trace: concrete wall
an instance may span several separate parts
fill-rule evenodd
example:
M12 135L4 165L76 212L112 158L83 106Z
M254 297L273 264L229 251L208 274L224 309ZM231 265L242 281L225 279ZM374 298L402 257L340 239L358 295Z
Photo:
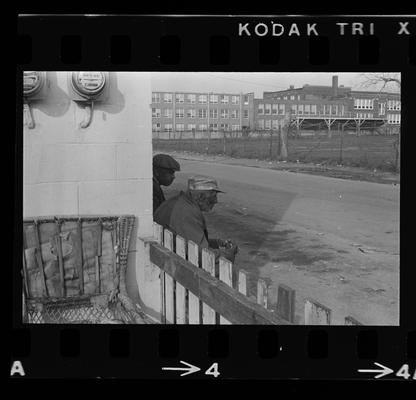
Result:
M133 297L139 298L138 288L143 282L138 283L145 258L138 245L138 237L150 237L153 231L152 202L152 172L151 161L152 155L151 110L149 106L151 99L150 77L148 73L124 72L109 72L109 97L104 103L95 102L92 122L86 130L78 127L85 117L85 110L68 96L67 72L47 72L47 95L45 99L33 102L31 106L35 126L32 130L24 126L24 163L23 216L106 214L133 214L138 217L130 250L128 276L129 291Z

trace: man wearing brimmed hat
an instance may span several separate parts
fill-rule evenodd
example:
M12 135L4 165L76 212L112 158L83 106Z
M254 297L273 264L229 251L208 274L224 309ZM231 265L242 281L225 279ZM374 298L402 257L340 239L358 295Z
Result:
M212 239L209 238L205 219L203 212L211 211L217 202L217 194L222 192L219 188L216 180L210 177L204 176L193 176L188 181L188 189L186 192L182 191L177 195L167 200L159 207L154 215L154 220L161 225L187 240L191 240L198 245L200 249L205 248L210 248L216 255L216 262L221 255L233 262L238 249L230 240Z
M170 186L175 178L175 172L180 170L180 165L175 159L170 156L166 154L158 154L153 157L153 214L159 206L165 201L165 197L163 192L160 186Z

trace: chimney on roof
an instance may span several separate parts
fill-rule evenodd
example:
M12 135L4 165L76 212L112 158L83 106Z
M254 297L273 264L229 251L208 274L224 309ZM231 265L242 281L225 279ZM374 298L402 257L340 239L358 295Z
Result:
M290 85L290 89L294 89L294 85Z
M333 97L336 97L338 94L338 76L333 76L332 79L332 93Z

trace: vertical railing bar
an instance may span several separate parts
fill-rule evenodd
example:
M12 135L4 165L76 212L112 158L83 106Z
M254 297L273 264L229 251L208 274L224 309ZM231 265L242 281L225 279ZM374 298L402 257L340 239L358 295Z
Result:
M165 272L161 270L160 276L161 292L161 320L162 324L166 324L166 298L165 289L166 291L165 282Z
M219 262L219 280L225 283L229 286L232 287L232 267L233 267L232 263L228 260L222 257L220 257ZM225 318L221 316L220 315L219 322L221 324L231 324L231 322Z
M84 293L84 280L83 265L84 259L83 254L83 250L82 229L82 222L80 217L77 221L77 236L80 256L78 268L79 280L79 291L81 295Z
M117 283L117 273L119 265L119 225L117 220L111 222L112 224L112 228L111 235L115 258L113 261L113 281Z
M63 260L61 236L60 237L61 231L61 221L57 218L55 218L56 233L55 238L55 247L57 252L60 277L61 291L61 295L62 297L66 297L65 283L65 277Z
M34 233L36 249L36 258L41 275L42 286L43 286L45 297L49 297L44 269L44 266L42 257L42 253L39 235L39 231L38 224L37 220L34 220Z
M29 288L28 276L26 260L25 256L25 252L24 250L22 255L23 257L22 261L23 263L23 273L24 285L27 297L30 298L31 296Z
M210 274L210 275L215 276L215 255L209 250L204 248L202 251L202 268ZM216 320L215 310L210 307L206 304L202 302L202 324L215 324Z
M101 275L100 264L100 258L102 255L102 221L100 217L97 222L98 229L97 238L97 250L95 258L95 263L96 271L95 269L96 287L96 293L101 293L101 278L100 273ZM83 269L80 270L83 271Z
M159 267L160 273L159 272L160 284L160 308L161 322L162 324L166 324L166 310L165 287L165 272L161 269ZM155 238L159 245L163 246L163 230L162 226L154 222L153 225L153 233Z
M186 316L187 310L187 299L188 295L187 290L184 286L177 282L176 283L176 302L175 306L176 310L176 316L175 320L177 324L186 324L187 314ZM186 260L186 243L185 239L178 235L176 237L176 254Z
M24 282L27 298L31 298L31 294L30 289L28 271L27 269L26 254L27 243L26 238L26 232L23 228L23 260L22 258L23 264L23 274Z
M261 305L265 308L267 309L268 305L267 291L267 287L266 282L262 279L258 279L257 286L257 303Z
M196 324L201 324L200 317L200 306L198 294L195 294L188 290L189 300L189 323ZM196 243L192 241L188 241L188 261L192 264L197 268L199 268L199 249Z
M176 322L175 315L175 282L173 278L168 273L167 276L165 274L165 289L166 291L165 295L166 307L166 316L167 322L174 323ZM164 247L172 252L174 251L173 234L170 230L164 228Z
M238 291L246 296L247 296L247 275L245 271L244 270L240 270L238 274Z

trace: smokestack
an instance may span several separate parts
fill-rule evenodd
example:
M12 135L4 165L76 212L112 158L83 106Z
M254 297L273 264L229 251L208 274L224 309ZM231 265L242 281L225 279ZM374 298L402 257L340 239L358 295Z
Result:
M333 76L332 79L332 91L333 97L336 97L338 94L338 76Z

